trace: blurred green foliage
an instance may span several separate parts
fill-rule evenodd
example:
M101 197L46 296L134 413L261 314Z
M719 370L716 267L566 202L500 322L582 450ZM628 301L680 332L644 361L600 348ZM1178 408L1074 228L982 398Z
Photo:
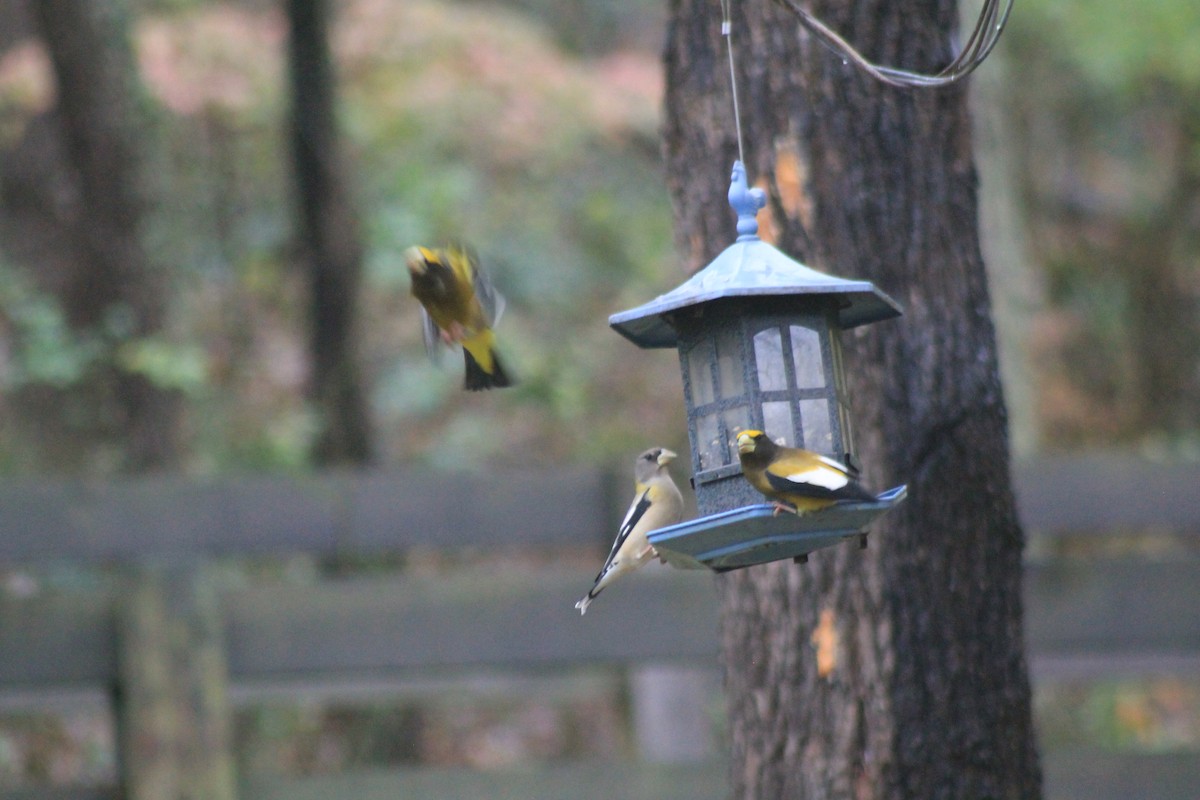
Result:
M34 287L24 274L0 262L0 321L5 329L4 368L0 375L0 386L9 391L39 382L63 389L80 381L104 351L94 336L79 336L68 324L62 309L55 297Z
M111 311L100 329L82 332L69 325L60 303L54 296L33 286L25 274L0 264L0 321L6 329L7 348L2 376L4 388L11 391L32 385L46 385L65 390L86 380L90 371L111 359L119 368L144 376L160 387L188 392L199 391L206 383L206 361L203 353L194 345L174 343L158 336L136 337L129 328L129 320L117 309Z
M1200 6L1186 0L1161 0L1132 7L1123 4L1095 3L1082 0L1027 0L1020 4L1013 18L1028 30L1040 28L1054 52L1066 57L1085 74L1087 80L1109 91L1125 94L1137 94L1143 91L1147 80L1167 80L1182 86L1200 87L1200 48L1196 48L1196 35L1200 28Z
M1200 683L1193 679L1174 677L1158 677L1141 679L1047 682L1036 691L1035 704L1041 746L1050 750L1089 747L1115 751L1128 750L1159 752L1194 750L1200 743L1200 719L1195 712L1200 706Z
M637 48L663 11L647 3L586 13L575 19L559 14L555 31L520 7L421 0L403 3L360 0L336 5L335 51L340 82L340 119L365 232L366 267L361 316L361 351L384 461L470 468L484 462L623 457L655 442L682 447L682 406L672 354L639 354L607 329L606 315L654 296L682 279L671 256L670 213L656 144L661 76L656 53ZM139 4L135 38L153 121L145 142L150 203L145 239L171 285L168 329L148 341L109 340L115 363L187 395L188 470L303 467L313 423L307 402L306 293L294 250L292 182L284 134L287 112L283 21L275 4L160 0ZM461 357L449 352L436 369L426 359L401 253L407 246L465 240L477 249L510 303L498 330L501 350L520 380L518 388L476 397L461 393ZM22 333L1 377L6 383L81 381L98 346L74 339L47 293L13 287L0 298L7 323ZM9 81L0 68L0 104L12 115L38 113L50 101L27 98L39 85L28 63Z
M383 462L472 466L503 461L624 458L653 442L684 447L682 402L674 353L637 351L607 329L607 315L653 297L684 278L672 254L669 204L657 146L662 76L658 59L666 10L661 2L511 0L483 2L353 0L335 5L341 124L367 240L360 348ZM134 31L151 123L145 142L150 204L145 240L171 283L169 325L150 341L128 341L117 331L81 334L68 328L35 264L9 258L0 278L0 320L9 336L0 381L11 390L78 385L99 359L140 373L187 396L187 468L198 473L240 467L302 469L314 423L307 401L306 292L296 255L290 162L286 144L285 25L277 3L264 0L139 0ZM1018 4L1003 43L1015 78L1009 89L1019 175L1034 258L1040 264L1047 304L1032 321L1041 425L1063 446L1161 438L1195 442L1200 424L1200 236L1188 221L1200 193L1200 51L1189 45L1200 11L1182 0L1170 0L1131 12L1115 6L1030 0ZM510 303L498 330L501 351L521 382L515 389L473 397L458 390L461 366L451 352L437 368L426 360L400 254L406 246L462 239L476 247ZM0 147L15 147L52 102L47 64L28 40L0 57ZM0 464L21 464L9 434L0 428Z
M1200 425L1200 240L1195 222L1200 196L1200 54L1193 41L1200 28L1200 7L1183 0L1168 0L1132 9L1121 5L1031 0L1016 5L1006 43L1014 79L1006 91L1018 141L1013 172L1018 176L1033 255L1043 276L1047 305L1032 326L1039 378L1039 414L1048 445L1064 447L1119 442L1194 456Z

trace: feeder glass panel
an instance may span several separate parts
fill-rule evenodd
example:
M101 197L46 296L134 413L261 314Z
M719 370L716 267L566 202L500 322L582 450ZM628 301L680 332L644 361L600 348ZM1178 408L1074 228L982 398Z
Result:
M759 388L763 391L782 391L788 388L782 348L782 338L779 329L772 327L755 334L753 338Z
M761 427L775 442L788 446L796 446L839 457L837 437L839 420L832 415L841 412L837 397L835 368L837 355L837 344L823 325L824 319L814 318L811 324L777 318L752 334L754 365L751 375L756 382L755 393L761 413Z
M793 364L798 388L823 388L826 384L821 354L820 336L816 330L792 324L789 328Z
M736 437L742 431L752 428L750 409L748 405L739 405L727 409L721 413L724 430L722 432L724 446L724 459L722 463L726 464L738 462L736 443Z
M749 405L735 405L697 416L695 426L700 470L704 471L731 464L737 460L735 440L738 433L751 427Z
M699 465L700 470L712 469L721 465L719 454L721 439L718 421L716 414L698 416L696 423L696 430Z
M735 439L739 432L752 427L752 416L742 353L742 345L735 327L717 331L712 337L698 340L684 357L688 376L687 383L691 407L694 411L694 425L695 445L699 471L706 471L737 463Z
M710 356L711 344L707 342L700 342L689 351L687 358L687 367L690 378L691 406L696 407L711 404L715 398L714 385L711 375L711 361Z
M805 448L820 453L839 455L834 453L834 448L828 401L824 399L807 399L799 402L803 431Z
M740 352L740 344L735 331L725 329L716 339L717 354L718 384L717 397L723 399L736 397L745 394L745 385Z
M794 430L790 403L785 401L763 402L763 427L777 444L782 444L786 446L795 446Z
M841 439L845 452L834 453L836 458L848 458L848 451L852 450L853 432L850 410L844 372L842 368L842 355L840 346L833 346L832 355L836 388L836 420L841 432ZM834 340L835 345L839 343Z

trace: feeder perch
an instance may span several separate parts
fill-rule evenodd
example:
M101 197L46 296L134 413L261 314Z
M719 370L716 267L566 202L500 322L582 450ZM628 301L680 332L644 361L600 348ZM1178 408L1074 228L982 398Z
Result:
M737 240L713 261L675 289L639 307L610 316L610 326L641 348L677 348L680 359L692 457L693 481L700 518L651 533L649 539L670 564L723 570L803 555L860 533L872 520L904 499L905 486L881 494L875 502L840 504L799 517L789 514L773 516L773 507L742 476L735 440L739 431L760 428L781 445L805 448L854 465L849 405L842 368L841 330L900 316L898 304L868 281L849 280L812 270L757 237L756 213L766 203L763 191L750 187L740 160L734 164L728 200L737 214Z

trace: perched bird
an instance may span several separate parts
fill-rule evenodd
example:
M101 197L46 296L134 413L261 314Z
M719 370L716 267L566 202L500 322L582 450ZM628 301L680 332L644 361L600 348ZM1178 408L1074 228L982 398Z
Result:
M683 500L679 490L670 475L667 465L676 457L675 452L656 446L640 454L635 461L635 495L620 527L607 559L587 594L576 603L575 607L584 615L590 603L602 590L619 577L633 571L658 555L647 539L647 533L679 522L683 511Z
M828 507L840 501L868 501L876 498L857 481L857 471L835 460L810 451L777 445L763 431L745 429L736 439L740 461L744 475L755 488L775 503L775 514L786 510L798 515Z
M461 246L436 249L414 246L405 251L406 264L412 279L411 292L422 305L423 334L427 349L434 360L438 359L440 342L462 344L466 366L464 389L472 391L509 386L512 382L502 365L495 349L495 338L492 328L503 312L504 299L496 290L471 253Z

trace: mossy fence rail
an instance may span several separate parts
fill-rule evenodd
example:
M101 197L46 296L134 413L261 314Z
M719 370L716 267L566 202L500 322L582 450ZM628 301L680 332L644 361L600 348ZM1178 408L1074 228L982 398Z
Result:
M0 795L25 800L194 798L198 800L353 797L486 798L722 798L728 795L721 757L705 753L688 692L704 691L695 676L716 670L716 604L712 578L660 569L605 594L593 613L580 620L570 605L591 579L591 567L553 565L435 577L360 576L302 585L225 586L211 578L211 564L222 557L269 557L305 553L329 558L365 558L420 550L547 551L606 547L624 501L624 482L596 468L506 474L504 482L466 476L447 479L406 473L342 473L300 477L152 478L110 483L13 480L0 485L0 568L44 564L106 566L120 577L93 591L0 593L0 708L37 708L89 695L102 697L116 720L119 778L115 786L0 789ZM1020 507L1030 541L1025 600L1030 661L1035 683L1171 679L1200 682L1200 464L1163 464L1121 454L1096 454L1019 463L1014 470ZM486 673L529 676L535 682L557 671L597 662L627 667L640 758L634 763L557 763L515 772L430 769L374 770L305 778L238 776L232 755L231 708L255 698L382 694L418 679L441 684ZM1200 786L1200 751L1099 749L1094 745L1045 747L1048 800L1194 799Z

